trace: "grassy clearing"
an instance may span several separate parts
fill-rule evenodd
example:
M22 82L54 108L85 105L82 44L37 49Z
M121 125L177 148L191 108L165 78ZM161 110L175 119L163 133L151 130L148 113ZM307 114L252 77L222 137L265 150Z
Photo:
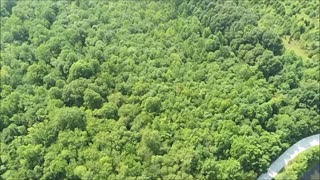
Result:
M299 42L300 41L292 40L291 40L290 44L289 41L289 36L284 36L286 37L282 38L284 46L285 46L286 50L292 51L297 55L301 57L305 60L309 58L306 51L301 48Z

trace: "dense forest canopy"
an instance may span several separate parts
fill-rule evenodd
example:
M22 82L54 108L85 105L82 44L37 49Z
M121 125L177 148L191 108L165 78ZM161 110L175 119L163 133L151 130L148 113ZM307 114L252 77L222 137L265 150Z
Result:
M1 0L1 35L0 50L1 54L0 75L1 79L0 122L1 137L0 174L2 179L253 179L267 170L268 166L293 143L309 135L320 133L319 64L319 0L302 1L284 0L280 1L258 0L243 1L239 0L168 0L164 1L144 0Z

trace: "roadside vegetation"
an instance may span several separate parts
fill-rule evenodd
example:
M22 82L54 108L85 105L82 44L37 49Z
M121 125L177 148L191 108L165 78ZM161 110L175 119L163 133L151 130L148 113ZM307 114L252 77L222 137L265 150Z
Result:
M320 146L316 146L301 153L294 159L291 161L289 163L283 170L282 172L278 174L275 178L277 180L296 179L302 179L302 178L307 171L314 166L319 164L320 160Z

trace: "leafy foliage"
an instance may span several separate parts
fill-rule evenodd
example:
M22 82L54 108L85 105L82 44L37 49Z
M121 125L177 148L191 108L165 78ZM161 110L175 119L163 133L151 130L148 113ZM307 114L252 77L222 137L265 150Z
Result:
M272 161L292 144L304 137L320 132L318 124L319 114L319 64L314 61L318 56L319 40L315 35L319 27L313 19L319 17L315 1L306 2L284 1L219 1L199 0L137 1L73 0L64 1L46 0L1 0L0 81L0 138L1 142L0 169L1 178L8 179L254 179L266 170ZM299 57L287 49L281 41L288 35L293 41L300 41L310 58ZM269 21L276 21L271 26Z
M275 177L275 179L279 180L284 179L288 179L288 178L292 179L296 179L303 178L304 173L305 173L311 168L318 163L320 159L319 156L320 150L318 146L313 148L312 148L298 155L296 158L292 160L284 170Z

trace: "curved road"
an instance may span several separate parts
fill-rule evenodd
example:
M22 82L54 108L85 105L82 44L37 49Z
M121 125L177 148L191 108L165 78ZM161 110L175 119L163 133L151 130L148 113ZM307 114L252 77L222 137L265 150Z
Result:
M258 179L259 180L270 180L274 178L280 171L283 168L293 159L300 153L312 147L320 145L320 134L315 134L317 135L310 136L303 139L299 141L293 145L287 150L277 159L274 161L268 169L268 172L259 176Z

